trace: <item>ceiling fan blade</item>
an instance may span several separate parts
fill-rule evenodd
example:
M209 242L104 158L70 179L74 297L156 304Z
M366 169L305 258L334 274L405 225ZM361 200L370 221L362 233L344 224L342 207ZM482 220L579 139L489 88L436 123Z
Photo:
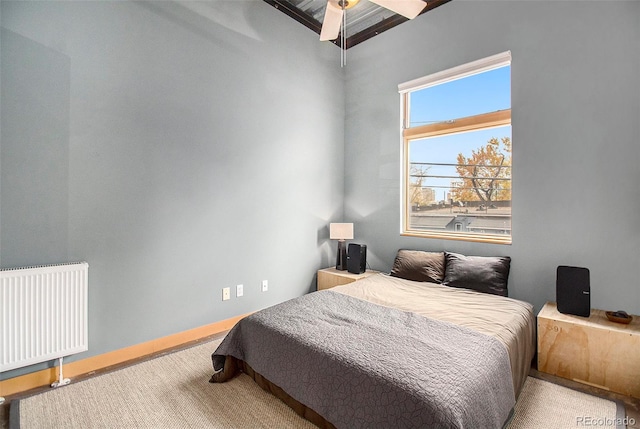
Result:
M342 8L336 5L331 1L327 1L326 9L320 36L321 41L337 40L339 34L342 21L343 13L344 12Z
M407 18L412 19L419 15L422 10L427 6L427 2L420 0L370 0L371 2L390 10Z

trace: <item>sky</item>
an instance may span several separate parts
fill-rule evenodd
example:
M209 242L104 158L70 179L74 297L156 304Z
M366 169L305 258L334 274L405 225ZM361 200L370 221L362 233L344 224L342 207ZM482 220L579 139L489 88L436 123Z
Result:
M507 109L511 108L510 75L510 65L414 92L410 95L411 126L430 124L473 115ZM492 138L511 137L511 126L502 127L419 140L410 142L410 162L456 163L457 154L461 153L467 157L471 155L472 151L483 146ZM437 200L443 199L452 179L428 179L426 186L443 186L436 189ZM455 167L440 167L432 166L428 174L445 175L456 175Z
M510 65L424 89L411 93L411 103L410 107L411 117L411 126L429 124L472 115L507 109L511 107L510 78Z

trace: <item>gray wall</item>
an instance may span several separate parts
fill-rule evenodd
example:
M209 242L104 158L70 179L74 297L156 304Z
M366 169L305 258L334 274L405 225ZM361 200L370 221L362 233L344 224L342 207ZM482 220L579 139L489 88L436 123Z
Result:
M89 262L89 351L69 359L84 358L250 312L305 293L315 287L315 271L332 263L333 245L328 239L327 223L343 219L344 87L336 47L318 42L316 35L262 1L184 2L1 2L2 54L0 263L3 268L83 260ZM2 374L3 379L41 368L45 364ZM232 287L232 300L221 302L222 287ZM244 298L235 298L235 284L244 284ZM260 281L269 280L269 292L260 292Z
M389 271L397 248L455 251L470 255L508 255L513 258L509 286L511 296L532 302L538 309L548 300L555 300L555 268L562 264L588 267L591 271L592 307L608 309L625 309L640 315L640 2L454 1L349 50L346 74L345 219L355 222L357 240L367 244L370 263L376 268ZM513 193L513 245L496 245L400 237L400 157L398 84L507 50L512 52Z

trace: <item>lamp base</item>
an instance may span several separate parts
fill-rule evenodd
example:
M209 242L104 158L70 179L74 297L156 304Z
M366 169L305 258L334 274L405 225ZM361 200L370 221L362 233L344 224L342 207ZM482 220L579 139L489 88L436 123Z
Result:
M347 259L346 244L344 240L339 240L338 243L338 247L336 265L336 269L339 270L347 270Z

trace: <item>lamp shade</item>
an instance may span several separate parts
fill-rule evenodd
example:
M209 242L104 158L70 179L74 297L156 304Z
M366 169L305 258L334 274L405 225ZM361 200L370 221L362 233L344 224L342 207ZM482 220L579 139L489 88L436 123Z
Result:
M330 223L330 239L345 240L354 238L353 227L353 223Z

